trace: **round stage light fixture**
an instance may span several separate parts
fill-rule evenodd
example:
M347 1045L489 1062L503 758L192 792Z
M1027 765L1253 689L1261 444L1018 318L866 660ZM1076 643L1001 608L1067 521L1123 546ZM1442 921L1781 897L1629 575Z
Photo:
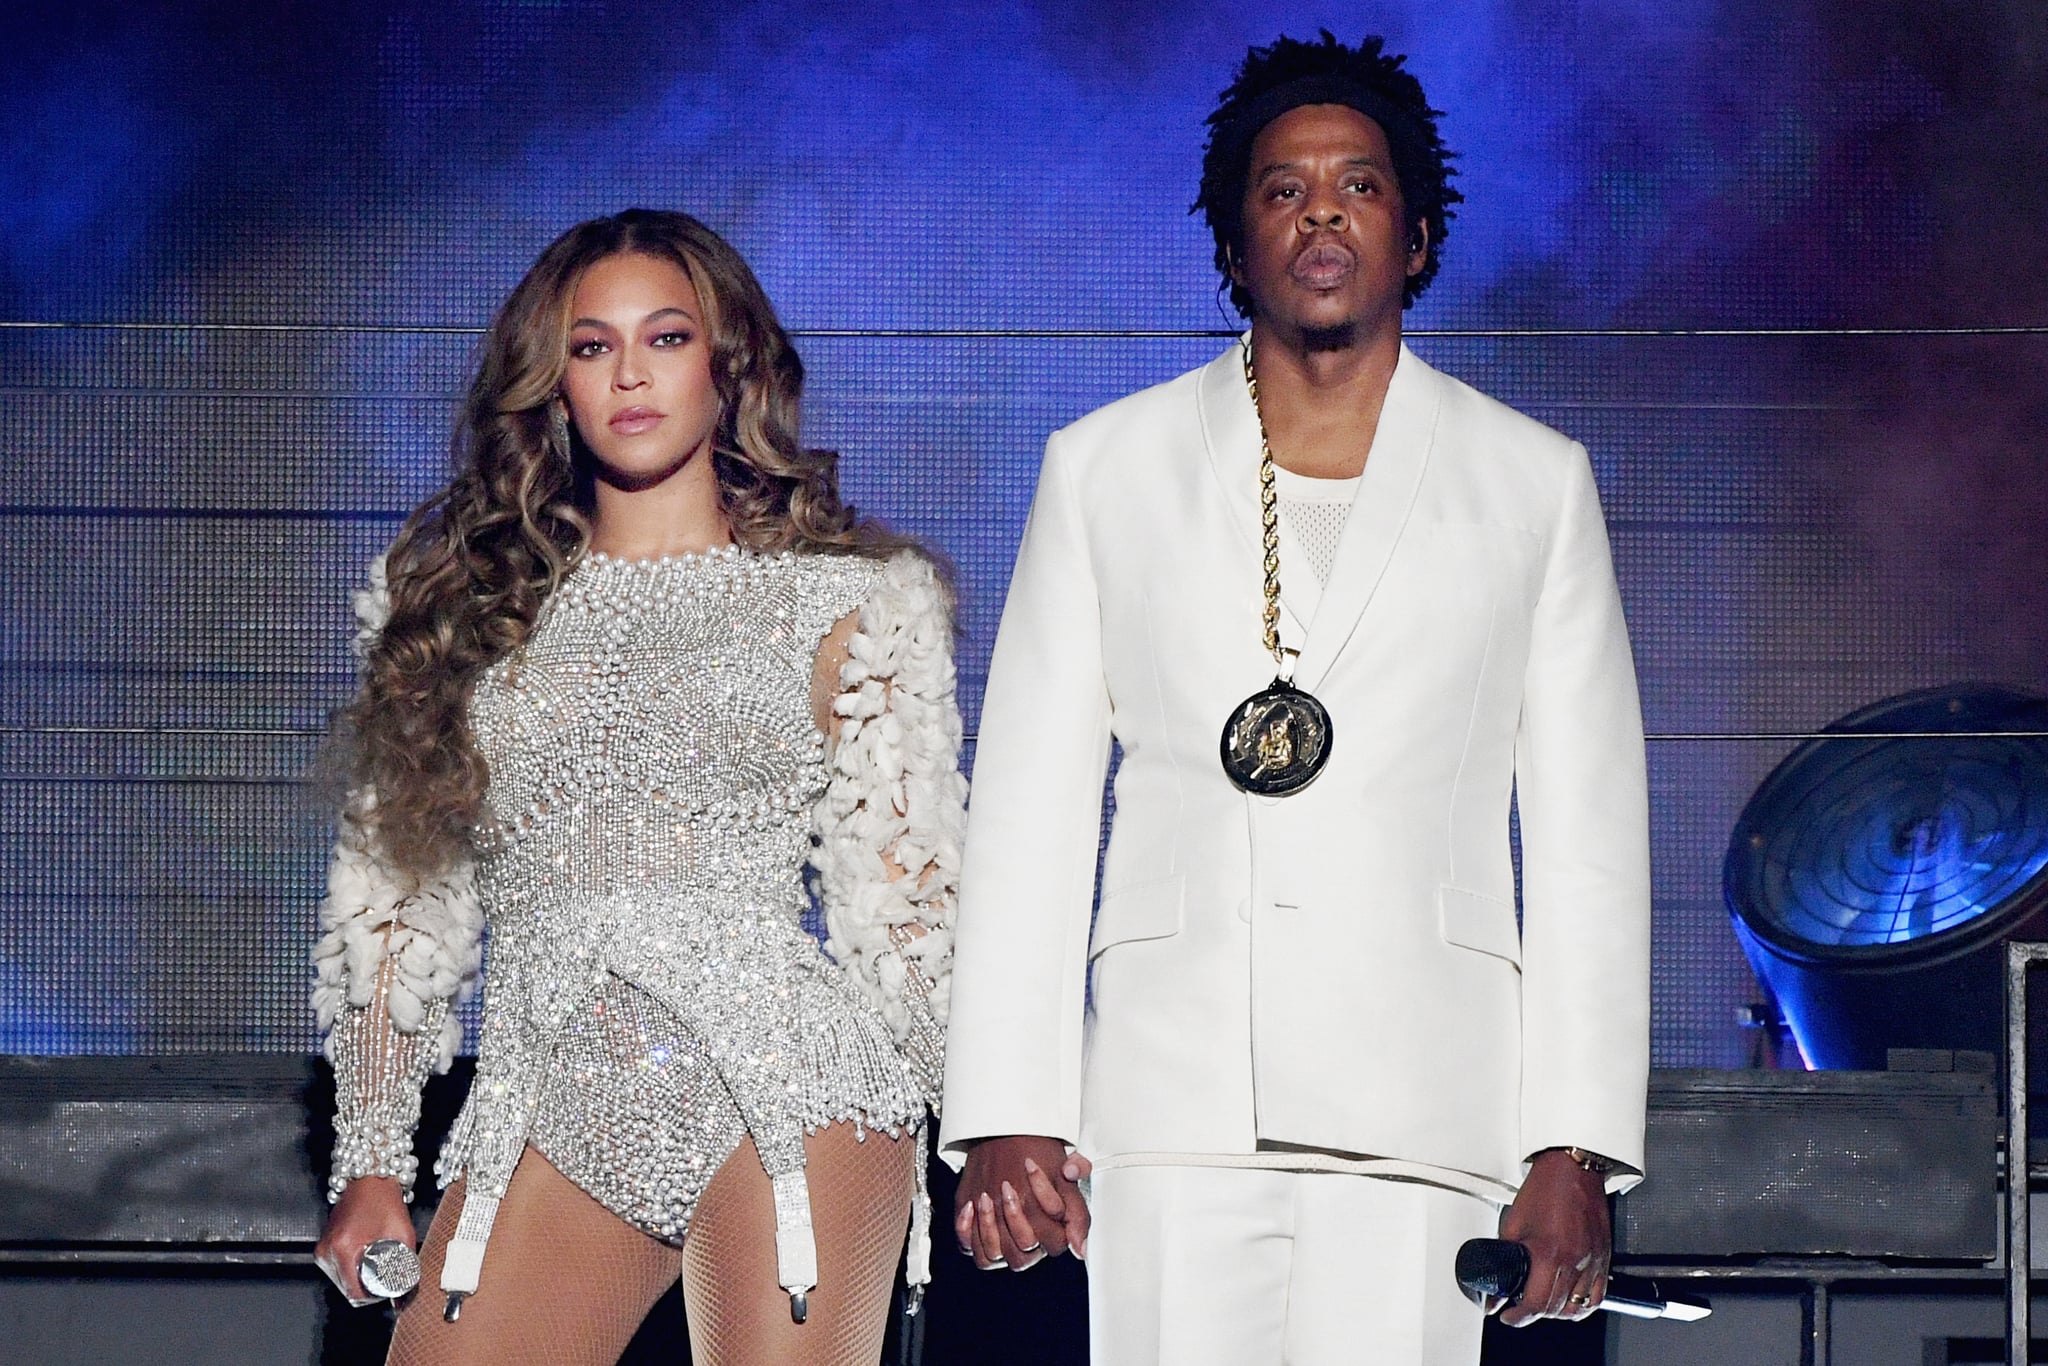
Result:
M1993 685L1958 684L1892 697L1843 718L1797 747L1763 782L1737 820L1724 866L1724 893L1735 929L1756 974L1776 1000L1807 1064L1813 1068L1883 1069L1890 1047L2003 1050L2002 944L2009 939L2048 938L2048 737L2048 700Z

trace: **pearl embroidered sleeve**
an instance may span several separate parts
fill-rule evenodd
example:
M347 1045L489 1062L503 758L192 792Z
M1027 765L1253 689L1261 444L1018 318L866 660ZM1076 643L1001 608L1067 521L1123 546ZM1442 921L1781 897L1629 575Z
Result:
M409 1200L418 1167L411 1148L428 1071L446 1071L460 1042L461 1027L452 1007L472 991L480 971L482 918L471 865L464 863L429 885L412 889L379 857L372 829L370 800L359 793L342 813L320 914L322 934L314 951L313 1004L336 1080L335 1145L329 1187L331 1201L357 1176L396 1178ZM371 587L356 597L359 655L373 641L387 610L380 562L372 566Z
M963 730L955 696L951 616L947 597L929 561L907 550L889 560L861 607L841 674L827 790L814 811L815 855L830 955L847 966L855 983L878 1007L915 1070L920 1087L935 1103L942 1073L954 918L967 788L958 766Z

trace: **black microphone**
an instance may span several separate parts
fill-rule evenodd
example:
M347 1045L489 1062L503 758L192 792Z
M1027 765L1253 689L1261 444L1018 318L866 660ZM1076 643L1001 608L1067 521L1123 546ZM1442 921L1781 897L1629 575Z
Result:
M1530 1253L1523 1244L1509 1240L1480 1238L1466 1241L1458 1251L1455 1266L1457 1281L1469 1297L1493 1296L1513 1303L1525 1288L1531 1267ZM1654 1280L1610 1272L1606 1294L1598 1307L1607 1311L1645 1319L1700 1320L1711 1314L1711 1305L1702 1297L1666 1292Z

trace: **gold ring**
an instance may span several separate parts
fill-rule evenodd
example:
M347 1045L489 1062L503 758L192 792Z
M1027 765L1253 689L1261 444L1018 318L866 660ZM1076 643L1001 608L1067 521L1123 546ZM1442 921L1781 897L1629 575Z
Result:
M1590 1303L1590 1295L1574 1293L1568 1297L1568 1303L1577 1306L1583 1306Z

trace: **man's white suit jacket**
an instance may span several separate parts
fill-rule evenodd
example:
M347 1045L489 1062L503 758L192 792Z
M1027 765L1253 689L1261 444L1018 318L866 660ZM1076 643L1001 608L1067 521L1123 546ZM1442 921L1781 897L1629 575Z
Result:
M1327 769L1298 794L1264 799L1235 789L1219 765L1224 720L1276 671L1263 645L1258 429L1235 344L1212 364L1093 412L1050 438L1002 619L978 733L956 944L941 1144L956 1161L965 1140L1000 1134L1049 1134L1111 1163L1157 1153L1239 1155L1293 1148L1427 1165L1504 1199L1535 1151L1575 1144L1641 1169L1647 1066L1649 887L1644 749L1636 682L1597 492L1584 448L1402 352L1326 587L1282 525L1283 643L1301 649L1295 681L1329 707L1334 737ZM1112 735L1123 746L1098 913L1091 924L1102 789ZM1509 831L1510 796L1519 801L1524 913L1518 930Z

